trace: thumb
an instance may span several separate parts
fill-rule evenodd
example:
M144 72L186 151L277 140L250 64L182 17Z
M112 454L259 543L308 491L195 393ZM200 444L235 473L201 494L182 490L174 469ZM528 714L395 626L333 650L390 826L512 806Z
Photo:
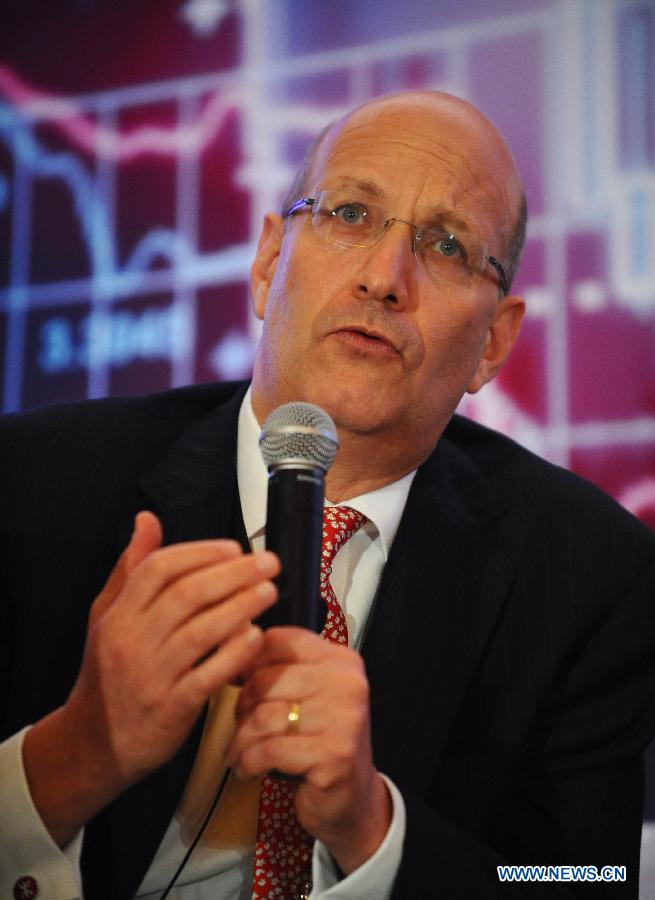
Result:
M162 538L162 529L159 520L151 511L141 511L136 515L134 523L134 530L128 544L119 558L103 588L94 601L91 611L89 626L93 625L97 620L114 601L122 589L129 575L149 554L161 546Z
M121 567L124 581L131 572L152 552L160 547L162 542L162 528L158 519L151 511L141 511L135 516L134 530L129 542L119 560L116 568Z

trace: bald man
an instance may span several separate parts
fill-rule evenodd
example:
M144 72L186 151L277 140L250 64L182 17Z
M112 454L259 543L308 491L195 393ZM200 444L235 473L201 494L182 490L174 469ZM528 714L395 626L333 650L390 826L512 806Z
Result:
M513 157L496 129L470 104L447 94L420 92L382 97L357 109L323 133L295 182L281 215L266 215L251 275L252 306L264 324L251 384L203 386L145 398L96 402L18 416L5 423L1 442L9 484L2 514L3 547L4 785L0 860L6 893L36 889L48 897L112 898L161 896L200 827L212 794L228 766L233 769L212 819L169 897L250 897L260 777L275 769L297 777L293 803L299 824L315 842L311 875L314 897L497 897L511 891L538 896L637 896L643 750L652 735L654 537L597 489L454 413L463 393L479 391L501 368L517 339L525 303L510 291L525 231L525 199ZM347 620L349 647L288 626L266 629L266 611L276 600L277 557L264 551L266 473L257 451L258 428L272 409L294 400L324 407L337 423L341 447L326 482L326 500L360 512L365 524L334 559L334 590ZM505 884L497 867L508 863L598 867L598 883L537 884ZM236 678L244 684L232 714L223 704Z

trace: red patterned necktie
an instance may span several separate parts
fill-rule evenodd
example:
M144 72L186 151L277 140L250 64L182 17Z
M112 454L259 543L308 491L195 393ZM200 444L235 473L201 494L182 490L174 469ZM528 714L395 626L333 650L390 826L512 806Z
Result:
M262 781L259 818L255 854L252 900L294 900L307 896L311 888L311 861L313 838L302 828L297 819L294 801L295 785L289 781L267 776ZM345 617L330 583L332 563L337 552L367 520L362 514L346 506L324 508L320 584L320 593L327 606L327 615L322 635L325 639L344 644L349 643Z

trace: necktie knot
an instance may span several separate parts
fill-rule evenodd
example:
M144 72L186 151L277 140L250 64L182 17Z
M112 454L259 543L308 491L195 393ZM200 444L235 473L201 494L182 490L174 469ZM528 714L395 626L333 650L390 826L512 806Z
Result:
M334 557L338 551L362 525L369 521L363 514L347 506L333 506L324 508L323 519L321 574L325 571L329 574Z
M325 507L323 517L323 537L320 573L320 594L327 606L326 621L322 634L326 639L343 644L348 644L348 634L345 615L335 595L329 580L332 570L332 563L337 552L367 520L363 514L347 506Z

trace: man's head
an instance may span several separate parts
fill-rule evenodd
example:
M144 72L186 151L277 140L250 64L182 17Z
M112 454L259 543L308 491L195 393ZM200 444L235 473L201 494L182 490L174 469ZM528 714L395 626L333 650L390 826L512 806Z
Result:
M517 253L517 237L524 214L524 195L513 158L497 130L472 105L450 95L427 91L383 97L361 107L327 129L315 147L293 194L314 198L323 191L340 205L336 214L353 221L378 206L392 222L372 246L347 247L326 238L325 215L305 207L285 221L275 214L267 215L252 272L251 287L256 314L265 321L253 376L253 404L260 419L281 403L297 399L317 403L333 415L343 439L370 437L380 453L397 457L400 469L409 469L427 457L465 390L476 391L499 371L516 338L525 305L519 297L500 297L497 271L486 259L490 255L508 267ZM469 276L455 279L440 276L444 255L462 254L461 247L477 251L467 260ZM434 266L426 265L426 245L421 245L421 262L414 253L416 232L428 228L447 237L432 244Z

